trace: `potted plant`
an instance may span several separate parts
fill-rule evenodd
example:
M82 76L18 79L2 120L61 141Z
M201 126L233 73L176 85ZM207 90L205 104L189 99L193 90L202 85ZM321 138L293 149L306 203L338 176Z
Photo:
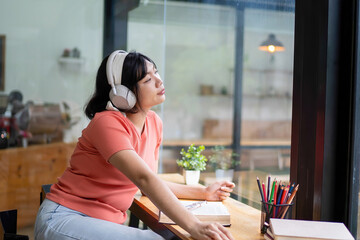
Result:
M212 155L210 155L209 160L209 161L211 165L215 170L215 174L217 179L232 181L234 173L234 169L240 162L235 159L239 156L238 154L228 150L226 150L224 146L216 146L212 148Z
M206 169L206 165L207 159L201 152L205 150L205 147L202 145L197 147L192 144L191 144L186 151L183 149L181 149L180 153L182 157L176 161L178 165L179 166L183 168L183 173L186 185L191 185L196 184L199 182L200 176L200 171L202 171Z

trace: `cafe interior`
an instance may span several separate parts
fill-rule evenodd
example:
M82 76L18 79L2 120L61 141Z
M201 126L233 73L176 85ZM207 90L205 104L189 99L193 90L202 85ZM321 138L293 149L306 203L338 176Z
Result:
M14 1L0 0L0 211L17 209L17 233L28 235L32 240L32 231L38 208L41 185L54 183L67 166L81 132L89 122L83 110L94 89L96 73L102 59L116 49L141 52L153 59L163 80L166 91L166 101L153 109L163 121L163 141L161 145L158 172L183 174L183 168L177 164L181 150L193 145L206 147L203 153L207 159L206 169L201 171L199 182L206 186L220 179L232 180L236 185L230 197L257 209L261 209L261 200L256 179L266 180L270 176L278 181L299 183L300 187L291 214L291 218L343 222L356 239L360 239L358 224L359 220L360 106L360 88L358 54L358 0L344 2L332 0L313 1L277 0L87 0L22 0ZM226 158L229 164L218 164L213 160L216 155Z

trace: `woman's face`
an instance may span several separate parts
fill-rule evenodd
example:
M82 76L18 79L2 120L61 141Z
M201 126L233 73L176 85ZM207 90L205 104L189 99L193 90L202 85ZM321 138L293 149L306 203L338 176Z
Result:
M137 83L138 85L138 97L139 101L138 103L141 109L148 110L152 107L156 105L160 104L165 101L165 89L163 83L157 70L154 65L150 62L146 60L147 70L147 75Z

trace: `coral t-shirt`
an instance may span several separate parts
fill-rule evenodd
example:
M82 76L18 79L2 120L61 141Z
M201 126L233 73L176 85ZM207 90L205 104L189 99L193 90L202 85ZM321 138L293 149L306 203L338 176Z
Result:
M141 135L137 132L133 123L119 112L115 111L104 111L96 114L89 124L82 132L70 161L70 165L56 183L52 185L51 190L46 197L51 200L69 208L83 213L89 216L121 224L125 222L127 216L126 212L131 205L135 194L139 189L124 174L107 161L114 154L122 150L134 150L154 172L156 172L159 149L162 139L162 121L153 111L149 111L146 117L145 125Z

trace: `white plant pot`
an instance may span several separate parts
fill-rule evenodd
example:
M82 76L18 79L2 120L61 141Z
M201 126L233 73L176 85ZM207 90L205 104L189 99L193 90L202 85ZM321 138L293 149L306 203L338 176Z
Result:
M195 185L199 183L200 175L200 170L183 170L183 174L186 185Z
M232 182L233 180L234 173L234 169L222 170L224 169L216 169L215 171L216 179L219 180L224 180Z

